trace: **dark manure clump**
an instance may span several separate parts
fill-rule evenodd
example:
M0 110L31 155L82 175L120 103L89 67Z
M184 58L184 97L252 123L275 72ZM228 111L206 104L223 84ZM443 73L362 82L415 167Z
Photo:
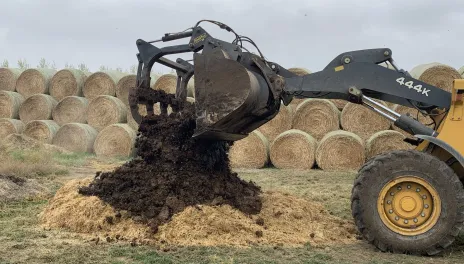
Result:
M118 210L125 210L136 220L149 224L155 233L159 225L168 222L174 214L182 211L185 207L198 204L209 205L215 205L228 204L246 214L256 214L260 212L262 205L260 188L253 183L241 180L230 168L228 154L230 142L222 141L209 141L192 138L196 125L195 120L195 105L187 102L182 111L168 115L152 115L145 117L140 126L136 143L137 153L136 158L111 172L98 173L90 185L79 189L80 194L91 196L97 196ZM159 90L150 93L151 99L165 107L170 104L174 109L178 104L173 96Z

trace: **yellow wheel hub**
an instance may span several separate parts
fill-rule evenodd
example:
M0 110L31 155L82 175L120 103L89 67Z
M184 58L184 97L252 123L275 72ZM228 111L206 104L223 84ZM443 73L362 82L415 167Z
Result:
M380 193L377 203L378 212L384 224L391 230L399 234L411 236L424 233L431 229L437 222L441 211L441 201L439 196L435 189L427 182L421 178L413 176L404 176L391 181L384 186Z

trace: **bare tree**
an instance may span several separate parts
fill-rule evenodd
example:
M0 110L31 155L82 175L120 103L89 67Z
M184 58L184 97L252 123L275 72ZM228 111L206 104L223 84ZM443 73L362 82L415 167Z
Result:
M75 68L72 64L66 63L65 65L65 69L75 69Z
M88 67L85 65L87 64L81 63L77 65L78 70L79 70L85 73L89 73L90 71Z
M19 61L18 59L17 65L18 63L18 68L22 70L25 70L30 68L30 66L25 59L20 59Z
M46 58L41 58L38 65L37 64L37 68L49 68L49 65L45 59Z
M137 72L137 65L132 65L130 68L130 73L136 74Z

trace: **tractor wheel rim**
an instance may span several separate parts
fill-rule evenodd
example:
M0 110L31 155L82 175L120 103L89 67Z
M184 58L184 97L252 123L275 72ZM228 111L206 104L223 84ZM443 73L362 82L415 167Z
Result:
M422 234L431 229L438 221L441 211L441 200L437 192L433 186L423 179L415 176L403 176L395 179L387 183L382 189L378 197L377 206L378 212L384 224L392 231L402 235L412 236Z

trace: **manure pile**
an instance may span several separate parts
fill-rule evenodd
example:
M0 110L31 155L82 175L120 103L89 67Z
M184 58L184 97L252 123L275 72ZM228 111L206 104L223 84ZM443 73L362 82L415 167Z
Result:
M194 104L188 103L182 114L173 113L167 117L155 116L145 118L139 129L140 134L136 141L137 157L111 172L98 173L92 178L70 181L59 190L40 216L42 226L49 228L60 228L75 232L89 234L93 236L106 236L109 242L116 239L135 241L139 243L171 245L202 245L215 246L220 245L247 246L251 244L268 244L303 245L309 242L313 245L326 245L336 243L350 243L356 240L356 231L352 222L330 215L322 205L289 195L275 192L262 192L260 188L253 183L242 180L230 169L228 152L231 142L221 141L205 141L191 138L195 129ZM174 97L167 95L160 89L156 94L165 101L175 101Z

